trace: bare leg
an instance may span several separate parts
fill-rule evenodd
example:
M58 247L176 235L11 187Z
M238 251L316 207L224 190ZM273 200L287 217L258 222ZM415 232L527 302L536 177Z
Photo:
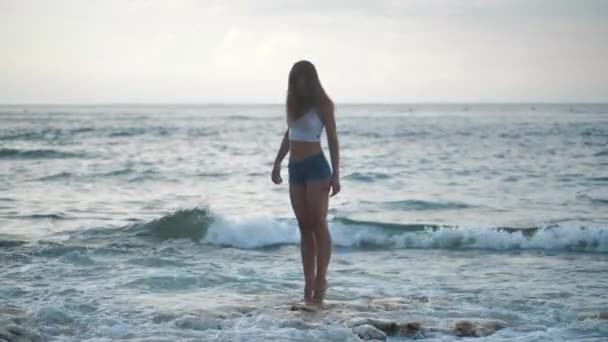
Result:
M297 219L300 231L301 239L301 254L305 281L304 292L304 298L305 302L311 302L314 287L316 260L316 248L315 237L312 230L310 230L308 225L309 219L307 214L306 187L305 185L290 184L290 198L293 210Z
M329 196L329 186L328 182L315 182L307 184L307 198L310 228L314 233L317 248L316 253L317 262L315 275L313 301L320 304L323 302L325 291L327 284L326 275L331 257L331 238L327 223L327 216Z
M301 230L301 253L304 272L305 281L304 292L304 299L306 303L312 300L314 286L316 262L315 247L316 247L314 235L310 232Z

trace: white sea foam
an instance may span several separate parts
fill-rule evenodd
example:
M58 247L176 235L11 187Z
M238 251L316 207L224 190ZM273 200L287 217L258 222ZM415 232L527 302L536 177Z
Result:
M280 221L265 217L255 217L257 218L234 220L230 220L222 218L216 218L213 224L209 227L204 241L216 245L237 247L240 248L260 248L275 245L294 244L299 242L299 232L295 226L286 221Z
M601 227L589 227L585 228L564 226L547 228L539 228L525 235L523 231L509 231L488 227L428 228L422 231L397 232L372 226L355 226L339 222L330 222L333 245L341 247L370 248L472 249L499 250L525 250L532 249L557 251L608 252L608 230ZM234 220L224 219L217 219L208 230L204 242L216 245L250 249L286 244L299 244L299 233L295 222L264 217Z

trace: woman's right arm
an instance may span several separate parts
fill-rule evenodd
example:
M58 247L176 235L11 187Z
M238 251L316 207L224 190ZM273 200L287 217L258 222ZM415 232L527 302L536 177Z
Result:
M289 151L288 128L284 135L280 146L275 159L273 167L272 176L272 180L275 184L279 184L283 181L280 176L280 166L282 161L288 152Z

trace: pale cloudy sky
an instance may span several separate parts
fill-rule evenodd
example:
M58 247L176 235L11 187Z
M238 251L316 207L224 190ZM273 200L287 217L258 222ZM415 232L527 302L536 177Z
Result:
M271 0L0 0L0 103L209 102L251 102L278 103L284 100L289 67L298 59L308 59L315 63L327 92L338 102L591 101L608 102L608 0L309 0L305 1Z

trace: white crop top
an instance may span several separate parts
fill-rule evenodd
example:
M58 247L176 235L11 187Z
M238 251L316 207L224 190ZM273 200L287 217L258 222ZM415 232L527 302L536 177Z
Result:
M316 111L311 109L310 111L293 121L287 120L289 130L288 131L289 140L296 141L300 141L319 142L320 140L324 125Z

